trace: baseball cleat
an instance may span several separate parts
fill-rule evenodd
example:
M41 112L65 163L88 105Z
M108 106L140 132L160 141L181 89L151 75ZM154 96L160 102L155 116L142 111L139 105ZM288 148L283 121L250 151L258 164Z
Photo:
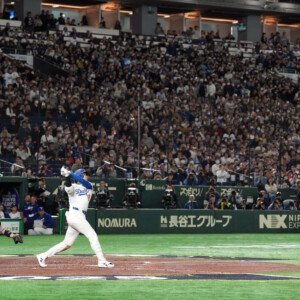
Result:
M45 262L45 258L40 254L36 256L39 263L40 267L44 268L47 267L46 263Z
M107 261L102 261L104 262L99 262L98 265L99 268L113 268L114 267L114 263L113 265L112 263Z

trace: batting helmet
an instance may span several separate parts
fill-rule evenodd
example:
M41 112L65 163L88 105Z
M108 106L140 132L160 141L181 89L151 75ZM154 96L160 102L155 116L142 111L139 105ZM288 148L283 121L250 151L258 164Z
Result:
M79 169L77 170L76 170L74 174L75 174L81 177L82 178L85 176L83 174L87 172L83 169Z

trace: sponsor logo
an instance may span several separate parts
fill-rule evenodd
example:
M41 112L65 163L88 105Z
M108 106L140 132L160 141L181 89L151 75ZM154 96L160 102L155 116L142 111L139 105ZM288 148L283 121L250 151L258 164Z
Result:
M163 190L164 192L165 188L165 185L159 185L161 186L150 184L145 184L145 189L146 191L159 190Z
M98 227L109 228L129 228L134 227L136 228L137 226L135 218L98 218Z
M287 227L285 220L287 219L287 215L281 215L274 214L270 215L259 215L259 228L261 229L265 228L272 229L277 229L282 228L286 229Z

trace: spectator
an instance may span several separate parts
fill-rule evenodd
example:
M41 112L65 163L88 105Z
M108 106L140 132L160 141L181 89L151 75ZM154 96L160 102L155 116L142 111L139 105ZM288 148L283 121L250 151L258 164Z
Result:
M273 201L275 198L277 191L278 191L277 186L273 179L273 177L270 177L267 181L266 186L265 184L265 189L268 194L268 195L270 199L270 201Z
M198 207L199 207L194 195L189 195L189 200L185 203L184 208L185 209L198 209Z
M65 25L66 24L65 20L64 15L63 13L60 13L60 18L59 16L58 21L59 25Z
M265 188L265 186L267 182L267 178L264 176L263 175L263 171L261 170L258 175L254 177L254 185L260 192L260 190L264 190Z
M198 181L197 177L194 172L190 172L192 173L187 174L187 176L183 182L184 185L198 185Z
M24 20L25 27L24 25L24 27L27 32L31 33L33 31L34 27L34 20L32 16L31 12L27 12L27 14Z
M11 175L14 176L21 176L23 171L24 170L26 169L24 164L21 158L20 157L16 157L15 161L16 162L11 165Z
M19 212L17 207L16 204L12 204L11 207L11 212L9 214L10 219L21 219L21 217L20 212Z
M76 158L75 162L72 166L71 171L72 172L74 173L76 170L84 168L83 167L82 161L81 157L77 157L79 158Z
M119 30L121 31L122 29L121 24L119 20L116 20L116 22L114 28L114 29Z
M54 221L51 215L46 212L45 211L43 207L39 207L37 216L35 218L33 228L28 230L28 235L53 235Z
M99 28L106 28L106 23L102 15L101 16L101 20L99 26Z
M218 185L223 186L228 184L228 180L230 177L230 175L225 168L224 164L223 166L222 164L220 168L217 172L216 170L217 184Z
M163 28L162 28L160 23L158 22L156 25L156 27L154 31L155 34L158 35L164 34L164 32Z
M18 139L19 139L21 143L25 142L25 138L26 140L29 136L30 138L31 130L27 121L28 120L23 120L21 124L22 124L18 131Z
M88 26L89 25L88 22L86 15L85 15L81 17L83 18L82 19L80 23L81 26Z
M0 204L0 219L2 219L11 218L9 216L5 211L5 206L2 204Z

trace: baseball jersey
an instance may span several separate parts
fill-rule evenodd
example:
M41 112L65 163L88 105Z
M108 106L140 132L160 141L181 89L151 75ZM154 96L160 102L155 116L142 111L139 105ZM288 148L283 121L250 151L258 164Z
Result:
M43 216L42 217L38 214L36 218L36 220L40 220L43 221L43 225L44 225L48 228L53 228L54 226L54 221L51 215L45 212Z
M69 197L69 203L71 208L74 207L79 208L77 209L87 211L92 194L92 189L88 189L81 184L74 183L69 187L65 186L65 190L67 193Z
M31 205L33 204L29 203L22 206L21 210L23 212L23 216L27 218L27 222L29 223L33 223L38 211L39 206L37 204Z
M4 226L3 228L0 224L0 233L4 230Z

